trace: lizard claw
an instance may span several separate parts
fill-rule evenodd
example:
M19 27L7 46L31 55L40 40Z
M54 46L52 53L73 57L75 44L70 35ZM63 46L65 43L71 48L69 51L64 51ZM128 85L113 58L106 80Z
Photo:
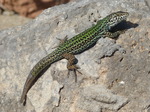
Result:
M52 48L53 49L58 47L68 40L67 34L63 39L55 38L61 42L58 43L60 44Z

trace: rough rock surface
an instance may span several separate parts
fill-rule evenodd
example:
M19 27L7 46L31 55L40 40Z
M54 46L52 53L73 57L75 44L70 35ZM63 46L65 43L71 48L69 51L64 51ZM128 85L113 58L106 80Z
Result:
M8 8L6 9L12 10L24 16L28 17L33 18L40 14L44 9L57 5L69 2L71 0L0 0L0 5L1 3L3 8Z
M106 108L110 110L114 110L115 111L122 107L127 103L128 103L128 102L127 98L125 98L121 96L115 95L109 90L102 85L91 85L83 88L81 88L80 95L80 97L78 99L77 103L78 107L84 110L92 112L92 111L95 112L99 112L103 109Z
M149 112L150 110L150 59L150 14L149 16L150 10L148 3L143 0L115 0L115 2L111 0L78 0L78 1L55 7L45 10L40 16L24 26L0 31L1 38L0 39L0 111L3 112L48 112L124 112ZM66 68L67 61L65 59L51 65L51 66L29 91L27 99L27 105L23 106L19 101L25 81L32 67L43 57L54 50L53 48L59 44L59 40L57 38L61 39L67 36L70 38L90 27L98 20L113 12L118 11L118 10L127 11L131 14L130 15L127 22L120 25L128 30L125 33L121 35L115 40L108 38L101 38L95 46L81 54L77 55L78 63L81 69L79 70L82 74L77 72L78 80L75 84L74 74L71 72L68 78L67 74L68 72Z

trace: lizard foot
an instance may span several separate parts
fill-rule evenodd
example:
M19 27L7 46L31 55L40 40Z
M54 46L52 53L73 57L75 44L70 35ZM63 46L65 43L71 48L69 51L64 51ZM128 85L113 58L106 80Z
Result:
M60 44L52 48L53 49L58 47L68 40L67 34L63 39L55 38L61 42L58 43Z

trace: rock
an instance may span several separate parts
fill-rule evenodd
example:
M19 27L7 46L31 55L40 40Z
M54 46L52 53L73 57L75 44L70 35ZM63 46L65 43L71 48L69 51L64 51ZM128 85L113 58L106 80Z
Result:
M145 0L145 2L148 8L150 9L150 1L149 0Z
M25 25L0 31L1 38L0 39L0 111L3 112L9 111L14 112L29 112L33 111L38 112L86 112L90 111L97 112L95 111L113 112L117 111L121 112L132 111L130 112L149 111L150 99L150 90L148 85L150 85L150 68L149 70L150 62L150 20L149 9L144 0L136 1L138 0L116 0L116 2L109 0L79 0L74 2L47 9L42 14L32 21ZM130 15L126 22L119 25L127 29L125 33L120 35L118 39L101 38L94 47L76 56L78 60L78 64L81 68L79 71L83 74L77 73L78 82L75 82L73 71L70 74L68 78L67 74L68 72L66 66L68 62L64 59L51 65L51 66L30 90L27 96L27 104L25 107L19 102L25 81L32 67L42 58L54 50L54 47L58 45L60 41L56 38L62 39L66 36L70 38L90 27L98 20L113 12L118 11L119 10L128 11ZM90 105L89 101L93 102ZM121 52L125 50L127 52Z
M115 95L109 90L105 87L101 85L91 85L86 87L85 87L81 89L80 94L81 95L78 99L77 104L78 107L87 111L94 112L101 112L103 108L104 109L106 108L108 109L116 111L122 107L128 102L127 98L123 98L125 97Z
M29 17L30 18L34 18L41 13L44 9L57 5L69 2L71 0L23 0L19 1L17 0L1 0L0 2L3 6L4 7L6 8L4 9L8 9L16 12L23 16Z

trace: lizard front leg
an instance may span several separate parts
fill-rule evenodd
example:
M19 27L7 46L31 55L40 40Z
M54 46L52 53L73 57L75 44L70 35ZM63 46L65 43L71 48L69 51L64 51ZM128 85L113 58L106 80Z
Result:
M119 31L112 33L110 32L106 32L105 35L106 37L113 38L114 40L114 38L119 36L121 34L125 33L125 30L121 31Z
M67 41L68 39L67 34L63 39L55 38L60 41L58 45L52 48L53 49L58 47Z
M67 35L62 39L57 38L60 42L58 46L62 45L64 43L68 40L68 36Z
M76 70L80 68L77 66L76 67L76 62L77 60L74 55L73 55L69 53L65 53L64 52L63 57L68 60L67 67L68 70L70 71L74 71L75 75L75 83L77 80ZM68 73L69 75L69 72ZM79 71L79 73L80 73L80 72Z

